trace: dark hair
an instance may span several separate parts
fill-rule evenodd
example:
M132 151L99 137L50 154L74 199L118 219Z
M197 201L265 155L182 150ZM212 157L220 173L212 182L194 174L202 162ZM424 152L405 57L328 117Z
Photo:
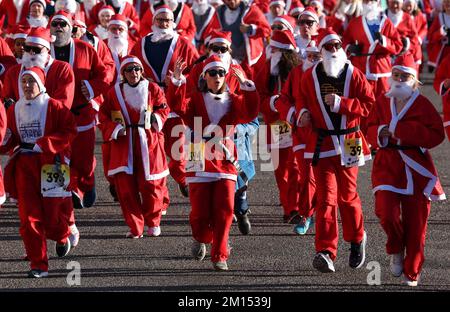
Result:
M288 50L282 50L282 56L279 65L279 74L282 81L286 80L289 74L293 69L294 68L300 64L300 60L296 51Z

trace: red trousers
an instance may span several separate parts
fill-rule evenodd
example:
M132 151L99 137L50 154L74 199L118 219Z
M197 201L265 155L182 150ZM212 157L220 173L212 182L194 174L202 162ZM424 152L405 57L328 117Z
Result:
M272 149L271 151L272 161L275 168L275 177L279 192L280 201L284 211L284 215L289 215L293 211L298 211L299 198L298 187L300 176L298 165L291 147L280 149Z
M212 242L211 256L212 262L224 261L229 257L228 242L229 233L233 218L234 199L235 191L235 181L222 179L214 182L196 183L189 183L189 196L192 209L190 215L190 221L193 238L199 242L208 244Z
M15 172L16 184L18 192L18 203L20 223L20 234L23 240L27 256L30 261L30 265L31 269L39 269L44 271L48 271L47 245L46 240L49 239L53 240L60 244L65 244L70 233L66 217L73 209L71 197L64 198L56 197L43 197L40 190L41 180L41 167L40 156L35 154L19 154L17 160Z
M71 164L70 166L73 171L73 176L75 180L75 185L79 192L84 193L92 189L95 185L95 181L94 172L96 164L96 160L94 155L95 141L95 126L87 131L79 132L72 144Z
M311 159L304 159L304 150L302 149L294 153L298 165L299 173L298 189L299 199L299 215L306 217L310 217L314 214L315 210L315 206L317 202L316 189L316 184L313 171L311 164Z
M166 182L166 178L155 180L146 181L144 175L144 170L143 170L140 150L134 152L134 174L130 175L122 172L114 175L114 181L119 201L126 224L129 226L131 233L135 236L142 235L144 230L144 225L151 227L155 227L160 225L161 218L161 214L163 207L163 194L167 191Z
M380 221L380 223L387 236L386 250L388 254L392 254L399 253L406 249L405 257L403 267L404 274L411 280L417 280L422 268L424 260L424 249L428 217L430 212L431 205L429 200L423 195L421 189L415 187L414 195L403 195L388 191L377 191L375 194L375 212ZM416 178L413 183L416 184Z
M334 157L321 158L316 166L313 167L314 176L316 181L317 202L316 211L316 227L315 246L317 252L326 251L331 253L330 257L334 260L337 254L338 236L338 227L337 212L338 206L342 222L344 241L358 243L362 241L364 233L363 217L360 199L357 192L357 183L358 167L347 168L341 165L340 160L340 156L332 156Z

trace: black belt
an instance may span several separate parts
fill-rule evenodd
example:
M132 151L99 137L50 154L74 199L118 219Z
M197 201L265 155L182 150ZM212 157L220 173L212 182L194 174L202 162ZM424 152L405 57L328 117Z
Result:
M342 135L344 135L356 132L360 130L360 126L359 125L354 127L346 129L340 130L331 130L319 128L315 128L314 131L318 132L318 138L316 144L315 149L312 160L312 166L316 166L319 160L320 156L320 151L323 140L326 136L337 135L337 136Z
M130 128L134 129L143 128L145 127L145 124L130 124L125 126L127 127L125 128Z
M75 107L72 107L70 110L73 114L78 116L79 114L80 116L80 112L79 111L84 108L88 106L89 105L91 104L89 103L84 103L86 104L82 104Z
M397 145L397 144L388 143L388 145L381 148L389 148L399 150L416 150L422 155L424 155L424 153L420 147L414 146Z

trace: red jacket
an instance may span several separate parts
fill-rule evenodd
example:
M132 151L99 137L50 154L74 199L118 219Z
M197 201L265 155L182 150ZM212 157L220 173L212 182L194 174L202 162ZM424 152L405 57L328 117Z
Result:
M13 0L4 0L0 2L0 18L7 17L8 22L6 28L7 33L17 24L18 24L22 17L27 15L29 8L29 0L24 0L21 7L17 7Z
M416 25L413 18L407 12L399 11L402 12L402 18L400 22L396 25L394 25L399 34L401 38L406 38L407 42L405 51L409 51L413 56L416 64L420 64L422 59L422 49L418 38L419 38L417 30ZM418 65L417 68L418 70Z
M4 39L0 37L0 79L2 82L5 78L5 74L8 69L13 66L17 64L16 58L5 40Z
M450 55L447 55L442 61L438 67L435 76L434 83L434 87L437 93L442 96L442 100L444 120L444 126L446 130L448 139L450 140L450 100L449 91L450 89L446 89L443 84L445 80L450 78Z
M126 18L128 23L128 27L132 34L136 36L139 34L140 26L140 20L133 5L125 1L117 13L122 15ZM101 1L95 5L92 9L90 16L90 25L95 24L99 24L100 22L98 17L98 13L103 6L105 5L105 1Z
M446 55L450 53L450 46L445 43L447 40L446 28L450 28L450 18L445 18L445 14L440 13L434 19L429 29L427 37L428 39L427 51L428 53L428 64L436 68L442 60ZM445 26L444 19L445 19L447 26Z
M1 146L5 138L6 131L7 127L7 118L5 108L2 101L0 99L0 146ZM0 206L4 203L6 199L5 188L4 189L3 174L1 168L0 169Z

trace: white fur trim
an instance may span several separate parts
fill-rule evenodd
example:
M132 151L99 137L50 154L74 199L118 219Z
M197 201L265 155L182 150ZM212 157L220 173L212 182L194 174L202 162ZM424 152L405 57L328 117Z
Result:
M226 67L223 62L218 61L212 62L211 62L205 65L203 69L202 73L205 74L205 72L211 68L216 67L222 67L226 72L226 70L225 66Z
M286 26L293 34L294 32L294 30L291 24L285 19L280 17L275 17L272 23L273 24L275 22L279 22Z
M50 42L40 37L27 36L26 39L26 43L32 43L39 44L44 46L50 50Z
M279 97L279 95L274 95L270 97L270 99L269 103L270 107L273 112L278 112L276 108L275 107L275 102Z
M160 8L158 9L154 12L152 21L154 22L155 19L158 14L163 13L170 13L172 16L172 20L174 17L173 13L170 9L166 8Z
M107 11L111 12L111 15L114 15L115 13L115 11L109 8L101 8L103 9L99 10L98 15L99 17L101 13L105 11Z
M279 5L283 7L287 6L286 5L284 1L282 0L278 1L272 1L269 3L269 7L273 6L274 5Z
M35 144L33 148L33 151L38 153L42 153L43 152L41 148L38 144Z
M156 113L154 113L154 115L156 119L157 122L152 124L152 125L157 132L160 132L161 131L163 127L163 123L160 115Z
M417 71L413 68L400 65L396 65L391 68L394 69L394 68L399 70L410 74L414 76L415 77L417 77Z
M88 81L86 80L82 80L85 84L85 85L87 88L89 92L89 96L88 101L92 100L93 99L95 95L92 87Z
M231 42L223 38L211 38L210 40L209 38L208 45L214 43L223 43L227 45L229 47L231 46Z
M111 135L110 140L117 140L118 136L118 132L122 129L124 128L121 124L117 124Z
M179 87L184 84L186 83L186 77L183 75L181 75L180 79L177 79L173 76L172 75L171 81L175 86Z
M388 138L383 138L383 142L380 141L380 139L379 135L382 129L386 127L388 127L388 125L384 124L380 125L379 126L377 132L377 145L378 143L379 147L383 147L387 146L388 142Z
M295 49L294 45L290 44L284 44L280 42L274 40L270 40L270 46L271 46L282 49L288 50L295 51Z
M128 64L131 63L136 63L140 65L143 69L143 67L142 63L139 58L135 57L128 57L121 62L120 67L120 71L122 71L123 67Z
M299 126L301 117L305 112L309 112L309 110L304 108L302 109L301 109L298 115L296 123L298 127Z
M43 83L39 77L34 71L30 70L26 70L22 72L21 77L22 77L26 74L30 75L35 79L38 84L39 88L41 92L46 92L46 89Z
M254 82L250 80L246 80L244 83L240 84L240 89L244 91L255 91L256 89Z
M450 121L445 121L443 124L444 127L446 127L450 126Z
M195 175L195 177L186 177L186 182L191 183L193 183L194 182L196 177L214 178L223 179L227 179L235 181L237 180L237 175L233 174L224 173L216 172L196 172Z
M83 126L78 126L77 129L78 132L83 132L89 130L94 127L95 127L96 123L96 121L91 122L93 123Z
M292 125L294 124L295 120L295 108L293 105L289 110L287 114L287 115L286 119L289 124Z
M319 19L317 15L318 14L315 14L307 10L302 10L298 17L299 20L301 16L306 15L307 15L313 18L316 23L319 24Z
M23 33L16 33L18 34L14 34L12 37L14 40L19 39L25 39L27 38L27 34Z
M126 29L128 29L128 27L127 23L119 20L110 20L108 23L108 27L112 25L115 25L122 26Z
M300 145L296 145L292 147L293 152L296 152L300 150L304 150L306 148L306 144L298 144Z
M332 112L337 113L339 112L341 100L341 97L337 95L334 96L334 101L332 106L331 109Z
M335 34L330 34L326 36L319 42L318 49L321 50L321 49L326 42L333 40L339 40L337 41L341 42L341 40L339 36Z
M52 23L55 19L60 19L65 21L71 28L72 26L72 21L69 20L66 16L62 15L54 15L51 20Z

